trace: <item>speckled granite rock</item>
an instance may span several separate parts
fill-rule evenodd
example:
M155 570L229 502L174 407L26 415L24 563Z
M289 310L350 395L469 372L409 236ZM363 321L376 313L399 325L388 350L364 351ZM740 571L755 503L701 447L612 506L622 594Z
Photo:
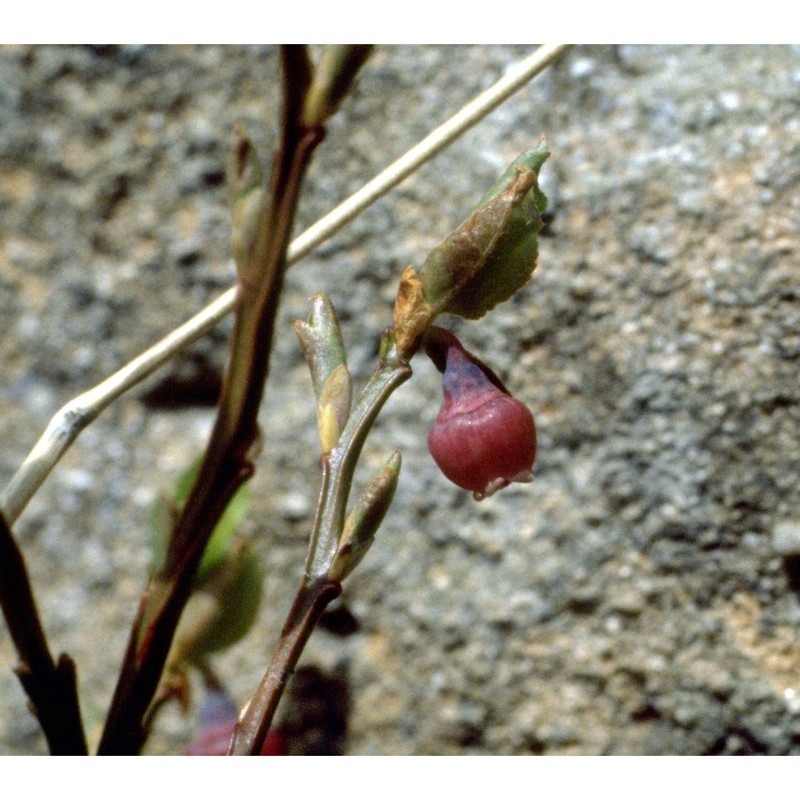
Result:
M404 451L404 469L397 498L375 546L345 588L342 607L312 639L303 662L344 679L349 687L347 753L800 753L800 567L786 537L800 522L798 367L800 363L800 51L786 47L579 47L290 273L263 420L269 442L254 480L255 508L246 525L269 568L262 624L219 662L219 671L240 703L253 691L299 576L316 490L314 413L306 370L288 320L307 315L307 297L324 288L340 311L354 375L362 381L372 369L379 330L389 322L397 277L457 224L504 165L547 131L554 155L542 173L554 214L532 284L480 323L453 323L466 345L491 364L538 418L539 452L533 485L513 487L480 504L442 479L427 453L424 438L439 406L438 375L425 362L389 403L365 453L364 467L378 467L392 447ZM57 408L149 345L231 285L223 172L232 124L243 118L266 154L275 136L277 62L271 47L104 48L0 48L0 364L0 482L8 480ZM229 326L224 324L170 367L109 410L82 436L16 525L54 648L71 652L78 662L85 717L94 736L108 702L147 565L147 506L203 445ZM309 176L298 227L314 222L527 52L521 47L399 47L379 49L331 129ZM0 753L45 752L11 668L15 654L0 628ZM171 709L161 717L149 752L179 752L193 723ZM182 408L166 409L162 398L171 392Z

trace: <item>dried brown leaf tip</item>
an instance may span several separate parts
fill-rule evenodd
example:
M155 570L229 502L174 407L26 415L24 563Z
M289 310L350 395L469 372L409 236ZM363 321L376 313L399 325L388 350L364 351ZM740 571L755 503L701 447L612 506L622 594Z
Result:
M436 312L425 298L422 283L419 276L413 267L408 267L404 272L401 278L396 299L394 313L395 332L398 352L412 352L416 349L418 340L436 316Z

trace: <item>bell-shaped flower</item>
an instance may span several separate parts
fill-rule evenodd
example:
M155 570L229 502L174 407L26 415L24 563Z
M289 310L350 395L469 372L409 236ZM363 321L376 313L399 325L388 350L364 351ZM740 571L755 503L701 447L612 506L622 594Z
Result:
M533 417L529 409L509 393L491 369L466 351L455 336L439 328L432 328L425 341L426 350L443 374L443 401L438 417L428 436L429 449L440 470L455 484L474 493L476 500L488 496L511 483L530 481L536 452L536 431Z

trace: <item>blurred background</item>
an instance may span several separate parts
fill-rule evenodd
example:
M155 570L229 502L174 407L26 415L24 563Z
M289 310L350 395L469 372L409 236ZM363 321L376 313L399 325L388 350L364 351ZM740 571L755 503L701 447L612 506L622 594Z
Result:
M268 571L260 620L248 638L213 663L239 706L256 688L300 577L317 490L317 441L311 381L290 321L308 316L310 295L326 290L339 313L354 378L359 386L374 369L379 331L389 324L398 279L460 222L508 163L547 132L553 154L541 173L551 216L532 283L480 322L444 321L534 411L540 436L535 480L478 503L438 474L425 440L440 403L439 375L426 361L389 402L364 452L362 482L398 447L405 459L397 496L375 544L311 639L280 717L296 752L367 754L621 754L800 753L800 381L800 50L791 47L607 46L577 48L289 272L262 419L267 442L252 483L253 506L243 528ZM59 407L124 364L233 284L224 167L234 123L243 120L267 160L275 141L280 97L277 52L273 47L7 47L0 48L0 483L5 485ZM229 319L105 413L84 432L14 526L30 568L51 647L76 658L89 738L98 736L149 564L148 521L151 505L201 451L213 414L230 327ZM321 217L532 50L521 46L391 46L377 48L314 158L299 215L297 233ZM43 753L46 747L12 670L16 655L0 622L0 754ZM197 730L196 717L170 705L161 715L147 753L180 753Z

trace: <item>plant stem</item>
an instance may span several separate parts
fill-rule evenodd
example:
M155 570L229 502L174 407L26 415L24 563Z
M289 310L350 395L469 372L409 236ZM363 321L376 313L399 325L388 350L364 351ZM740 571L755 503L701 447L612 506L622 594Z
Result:
M0 496L0 505L12 525L52 470L83 429L118 398L166 363L177 353L210 330L234 308L237 295L236 287L232 287L197 314L101 383L70 401L56 413L32 450ZM299 261L469 129L566 52L570 45L542 45L491 87L479 95L340 205L301 234L291 243L286 257L290 265Z
M311 537L305 571L306 579L320 579L327 573L337 549L342 529L347 504L356 466L365 440L378 414L386 401L396 388L411 377L411 370L407 360L399 356L394 345L393 331L388 330L382 340L380 361L373 375L362 391L354 406L338 444L328 455L323 457L323 488Z
M20 660L15 670L32 704L53 755L86 755L87 749L80 713L77 690L75 664L66 654L62 654L56 664L51 655L37 609L23 556L3 515L0 512L0 604Z
M242 712L229 751L231 755L255 755L261 751L287 680L324 609L341 591L340 583L328 579L328 573L339 545L349 496L355 470L364 442L381 409L391 394L412 375L407 360L399 355L394 344L393 332L389 330L383 336L379 365L356 402L337 445L321 459L322 469L321 488L307 555L304 576L266 672L257 692Z
M274 715L288 680L315 626L327 605L341 593L341 586L338 582L320 581L310 582L304 579L287 618L271 660L258 691L247 705L237 726L229 755L258 755L264 744Z
M233 494L252 473L251 455L258 438L257 416L268 372L274 325L286 267L286 252L301 182L313 152L323 135L322 128L305 128L300 121L300 110L310 76L305 48L285 47L282 51L284 78L284 104L281 141L273 170L269 203L265 209L248 265L240 266L240 283L230 357L214 428L196 481L171 535L165 566L153 576L141 600L99 750L103 754L138 753L147 735L143 720L157 688L180 615L191 592L194 575L210 535Z

